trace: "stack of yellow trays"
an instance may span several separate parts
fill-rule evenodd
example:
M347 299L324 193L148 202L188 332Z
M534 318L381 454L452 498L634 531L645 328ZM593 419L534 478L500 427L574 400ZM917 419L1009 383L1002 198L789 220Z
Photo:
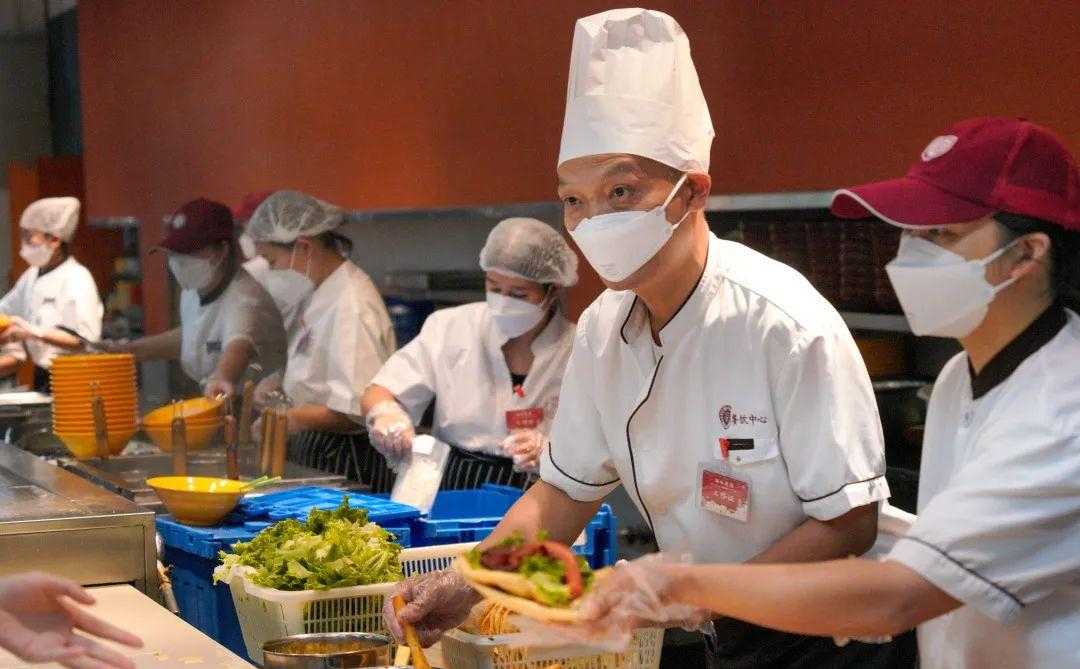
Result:
M129 354L88 354L59 356L53 360L51 370L51 388L53 396L53 431L76 458L83 459L98 456L93 407L93 398L98 395L103 401L110 454L115 455L121 452L138 429L138 396L134 355Z

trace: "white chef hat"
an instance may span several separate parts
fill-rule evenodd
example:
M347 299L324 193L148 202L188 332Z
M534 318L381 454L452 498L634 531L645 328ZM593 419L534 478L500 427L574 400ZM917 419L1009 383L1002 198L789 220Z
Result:
M20 219L20 228L27 230L38 231L49 234L65 242L69 242L73 238L79 218L80 202L76 197L52 197L37 200L30 204L23 212Z
M671 16L658 11L633 8L612 10L579 19L574 33L559 164L578 157L612 153L634 154L652 159L684 172L708 172L714 132L708 109L690 53L689 41L678 23Z

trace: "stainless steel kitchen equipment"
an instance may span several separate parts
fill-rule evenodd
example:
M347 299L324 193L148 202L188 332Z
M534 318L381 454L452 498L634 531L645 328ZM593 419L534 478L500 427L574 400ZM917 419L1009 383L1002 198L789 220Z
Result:
M297 635L263 644L263 666L267 669L348 669L387 666L391 660L391 638L385 635L361 633L326 633Z
M106 460L94 459L80 461L72 458L66 458L59 461L62 467L90 481L134 502L143 509L164 513L164 508L156 494L146 483L147 478L172 475L173 467L172 454L150 454L146 455L112 457ZM287 462L283 478L277 487L291 487L310 485L342 487L349 484L344 476L330 474ZM226 455L223 449L189 452L187 464L187 474L191 476L205 476L223 478L227 475ZM238 458L239 471L242 478L249 479L257 478L262 475L258 448L239 449Z
M160 599L153 514L46 461L10 445L0 445L0 576L33 569L42 570L65 576L85 585L130 584L155 599Z

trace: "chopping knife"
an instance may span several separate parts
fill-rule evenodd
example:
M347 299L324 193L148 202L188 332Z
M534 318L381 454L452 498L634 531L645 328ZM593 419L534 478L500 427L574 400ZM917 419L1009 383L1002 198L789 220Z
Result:
M88 350L101 352L105 352L108 350L99 342L95 342L91 341L77 332L73 329L59 324L56 329L72 336L79 340L83 347Z

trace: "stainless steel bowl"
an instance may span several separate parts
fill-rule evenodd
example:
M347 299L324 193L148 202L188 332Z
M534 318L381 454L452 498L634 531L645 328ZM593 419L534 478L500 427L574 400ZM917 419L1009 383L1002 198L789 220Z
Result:
M349 669L387 666L391 664L391 638L385 635L364 633L330 633L297 635L263 644L263 666L267 669Z

